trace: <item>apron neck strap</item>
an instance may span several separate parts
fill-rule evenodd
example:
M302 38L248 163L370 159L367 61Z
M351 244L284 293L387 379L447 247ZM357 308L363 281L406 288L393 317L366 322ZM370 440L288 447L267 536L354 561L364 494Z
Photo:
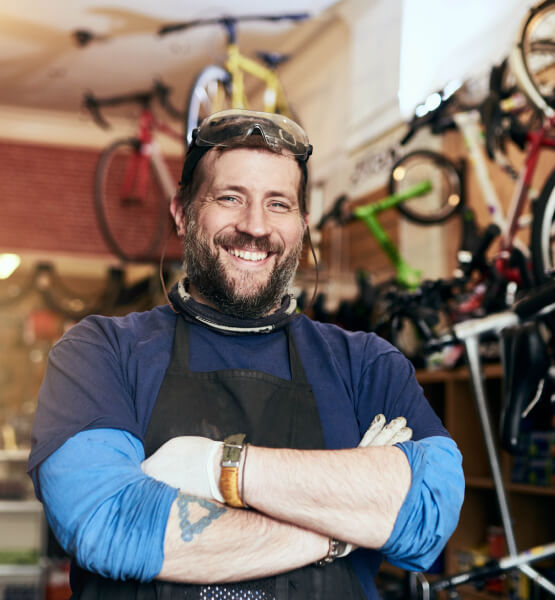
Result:
M297 304L293 295L288 294L283 298L281 307L275 312L267 316L256 319L247 319L225 314L210 307L194 300L187 290L187 280L182 278L172 289L169 293L169 300L174 310L180 313L191 322L195 322L215 330L224 335L247 335L268 333L284 327L297 316Z

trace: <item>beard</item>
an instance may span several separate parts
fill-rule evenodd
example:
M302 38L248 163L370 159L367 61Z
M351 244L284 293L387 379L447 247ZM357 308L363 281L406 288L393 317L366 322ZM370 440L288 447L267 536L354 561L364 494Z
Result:
M218 247L235 247L274 253L277 259L266 282L261 284L255 281L251 273L246 271L234 278L227 273L225 267L218 254L218 250L212 250L208 242L202 235L194 218L188 221L184 245L184 265L188 278L205 300L209 301L221 312L244 318L260 318L270 313L278 307L290 284L297 269L302 250L302 238L286 255L282 245L272 244L268 236L254 237L246 233L220 234L214 238L214 244Z

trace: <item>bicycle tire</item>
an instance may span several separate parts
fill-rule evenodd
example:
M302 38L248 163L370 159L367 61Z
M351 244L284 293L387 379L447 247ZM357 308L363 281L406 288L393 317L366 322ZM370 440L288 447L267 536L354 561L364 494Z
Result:
M157 262L159 249L169 223L169 205L155 174L152 161L140 153L141 141L135 138L116 140L102 152L98 162L95 179L94 204L98 226L104 240L110 251L125 262ZM148 162L147 176L144 197L122 197L121 192L123 179L128 172L133 179L132 191L136 189L137 181L135 173L129 171L131 157L140 157Z
M522 28L518 47L526 73L532 85L551 107L555 107L555 87L553 73L555 69L555 0L546 0L530 10L527 18Z
M231 107L231 77L228 71L221 67L216 65L209 65L201 70L197 76L190 91L187 101L185 115L185 126L187 145L191 144L192 138L192 132L204 118L214 113Z
M430 150L421 149L412 151L398 159L392 166L389 179L389 193L394 194L402 191L424 180L430 180L433 189L427 194L410 199L397 205L396 209L409 220L422 225L430 225L444 222L455 214L460 208L464 201L462 180L461 175L455 164L441 154Z
M533 205L533 217L531 229L531 251L533 271L536 282L540 284L553 278L552 272L555 267L555 169L547 179L538 198Z

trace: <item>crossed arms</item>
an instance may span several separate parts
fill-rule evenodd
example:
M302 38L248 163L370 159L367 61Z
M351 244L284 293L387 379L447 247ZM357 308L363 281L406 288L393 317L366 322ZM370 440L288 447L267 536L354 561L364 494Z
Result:
M210 500L201 502L184 488L178 495L173 487L145 475L140 466L144 456L139 440L120 430L101 429L82 432L69 440L41 465L38 478L48 519L61 544L85 567L112 578L162 579L195 583L235 581L271 575L309 564L325 556L331 536L365 547L382 549L391 561L409 568L422 568L431 563L456 525L462 497L460 457L452 440L434 437L420 442L405 442L402 447L364 448L334 451L274 450L250 447L245 469L244 498L251 510L232 509ZM440 480L433 481L434 473L441 472Z

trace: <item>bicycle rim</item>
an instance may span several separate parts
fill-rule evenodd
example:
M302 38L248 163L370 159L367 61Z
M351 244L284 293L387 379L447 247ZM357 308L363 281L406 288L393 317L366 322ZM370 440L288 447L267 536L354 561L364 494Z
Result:
M551 107L555 106L555 0L549 0L532 9L523 28L519 48L528 77L535 88Z
M430 192L421 196L417 196L407 200L395 207L407 218L422 225L440 223L451 217L463 203L463 187L459 172L454 164L439 153L427 150L417 150L407 154L394 163L390 174L389 191L393 195L413 186L418 183L427 180L433 185Z
M555 258L555 171L553 171L547 180L538 199L534 204L534 213L531 232L531 250L534 274L538 284L553 278L552 272L554 268Z
M158 260L159 248L169 223L168 203L153 170L153 165L148 156L141 157L139 140L135 139L117 140L102 153L97 167L94 196L96 216L100 231L110 251L125 262L153 262Z
M192 136L192 132L204 118L216 112L231 108L231 98L229 88L230 76L228 72L221 67L214 65L210 65L202 70L197 77L191 89L188 99L186 109L186 127L187 145L191 144Z

